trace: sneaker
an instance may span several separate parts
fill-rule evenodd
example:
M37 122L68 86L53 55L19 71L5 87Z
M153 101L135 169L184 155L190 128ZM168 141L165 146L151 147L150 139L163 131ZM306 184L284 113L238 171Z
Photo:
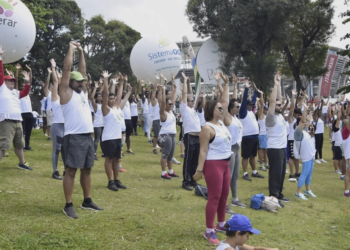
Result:
M350 192L346 193L345 194L345 191L343 195L348 198L350 198Z
M190 184L186 183L182 183L182 188L189 191L193 191L193 188Z
M280 201L278 201L280 207L283 208L284 208L284 204Z
M161 178L167 180L171 180L171 178L168 174L168 173L163 174L165 175L161 175Z
M160 149L158 148L160 148L158 144L157 143L156 148Z
M244 176L243 174L243 179L248 181L252 181L252 180L249 176L249 174L245 174Z
M345 176L346 175L341 175L340 180L344 180Z
M267 163L265 166L266 169L269 169L269 165Z
M157 154L156 155L158 154L157 149L153 149L153 154Z
M239 200L234 200L236 201L232 200L231 202L231 206L235 206L243 208L246 208L246 205L244 204L238 199Z
M84 209L96 211L104 210L104 209L98 206L94 203L93 202L89 203L85 203L83 202L81 206L82 209Z
M230 214L231 215L235 214L233 210L231 210L231 209L227 204L226 207L226 214ZM226 233L226 230L225 231Z
M307 198L301 193L297 194L299 193L296 193L295 196L296 197L303 200L308 200L308 198Z
M259 166L259 170L266 171L266 168L264 164L262 164Z
M300 177L301 173L295 173L295 175L298 179Z
M313 194L314 193L310 190L308 191L304 191L304 195L307 195L311 197L316 198L317 196Z
M126 153L133 155L135 155L135 153L130 149L131 150L127 150Z
M32 170L30 171L34 170L32 168L28 166L26 162L22 163L24 164L18 164L18 168L24 170Z
M224 227L220 227L218 223L214 229L216 232L221 232L226 233L227 229Z
M98 161L98 158L96 153L94 156L94 160Z
M29 151L33 151L33 149L29 146L25 147L24 148L24 149Z
M184 158L184 154L181 154L180 157L183 158Z
M119 170L119 172L126 172L124 173L129 172L127 170L122 167L120 167Z
M179 165L182 163L177 160L177 159L173 157L172 160L173 163Z
M219 241L215 232L216 231L209 233L207 233L203 234L203 237L208 240L209 243L216 245L220 244L220 241Z
M323 159L320 159L321 162L326 163L328 162Z
M66 207L63 209L63 213L69 218L73 219L77 219L78 217L73 207L73 206L71 207Z
M58 171L56 171L52 174L52 178L59 180L62 180L63 179L62 176L61 177Z
M4 157L9 157L9 153L8 155L7 151L4 155Z
M333 171L337 174L342 174L342 172L338 169L338 170Z
M100 156L103 158L105 158L105 155L103 154Z
M49 135L47 138L47 141L51 141L51 137Z
M154 143L150 140L148 140L148 143L150 144Z
M179 177L175 172L174 170L173 173L168 173L169 176L174 178L178 178Z
M279 199L280 201L284 202L288 202L291 201L287 198L283 196L283 197Z
M190 184L191 186L195 187L199 184L195 181L191 181Z
M313 162L320 164L321 164L320 160L317 159Z
M297 178L296 174L292 175L291 173L289 176L289 178Z
M251 176L257 178L264 178L264 176L260 175L257 171L255 175L253 172Z
M114 191L118 191L118 188L115 182L114 181L110 181L107 186L108 189Z
M127 187L122 184L120 180L116 180L114 181L117 187L121 189L126 189Z

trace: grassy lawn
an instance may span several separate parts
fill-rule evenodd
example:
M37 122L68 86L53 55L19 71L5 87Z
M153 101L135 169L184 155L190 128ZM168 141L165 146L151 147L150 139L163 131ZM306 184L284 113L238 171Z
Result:
M62 185L62 181L52 179L51 153L52 145L42 134L42 130L33 130L31 145L35 151L25 153L25 159L35 171L23 171L16 168L18 161L13 151L8 152L11 156L0 161L0 249L184 249L216 249L201 237L205 229L205 200L181 188L182 178L167 181L160 179L160 155L152 155L152 148L144 136L132 137L132 148L136 155L126 155L123 159L123 165L129 172L120 174L120 179L129 189L113 192L108 190L103 157L96 161L92 173L92 198L95 203L103 207L105 211L97 212L78 209L83 199L78 173L73 194L73 203L79 217L77 220L68 219L62 212L65 203ZM334 172L331 159L332 155L328 138L328 130L325 132L324 158L328 163L315 166L311 186L313 191L318 197L307 201L297 200L294 196L297 184L289 182L286 178L284 195L292 200L276 214L247 208L233 208L235 212L247 215L251 219L253 226L261 231L260 235L250 237L248 244L275 247L282 249L349 249L350 223L350 200L343 196L344 184ZM250 183L239 178L238 195L242 202L249 204L251 196L257 193L268 195L267 184L268 174L264 171L265 179L254 179ZM178 174L182 175L182 165L175 165L174 169ZM177 145L175 156L180 161L179 145ZM59 172L63 173L63 163L59 160ZM225 239L224 234L218 233L219 240ZM143 134L140 129L138 134ZM204 179L201 184L205 185Z

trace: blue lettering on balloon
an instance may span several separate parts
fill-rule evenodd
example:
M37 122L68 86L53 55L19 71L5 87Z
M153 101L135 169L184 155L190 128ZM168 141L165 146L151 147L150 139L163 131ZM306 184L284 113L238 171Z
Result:
M148 54L149 60L151 60L162 57L172 55L181 55L181 54L180 50L176 49L172 50L159 52L151 53Z

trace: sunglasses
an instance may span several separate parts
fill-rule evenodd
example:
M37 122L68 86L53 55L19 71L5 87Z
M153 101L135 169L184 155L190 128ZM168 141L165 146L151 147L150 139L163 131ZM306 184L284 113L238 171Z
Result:
M275 105L281 107L282 104L277 104Z
M239 108L239 105L233 107L238 108Z
M218 107L219 112L223 113L221 112L223 112L223 108L222 107Z

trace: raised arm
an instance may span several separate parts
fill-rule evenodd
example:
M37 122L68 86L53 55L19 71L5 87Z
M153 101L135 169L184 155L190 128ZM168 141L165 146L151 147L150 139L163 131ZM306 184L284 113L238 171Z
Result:
M297 93L295 89L293 89L292 92L292 97L290 109L288 117L288 122L291 123L293 122L294 118L293 116L295 107L295 98Z
M24 71L22 71L23 79L25 83L25 85L24 90L20 91L19 94L19 98L22 98L28 95L30 91L31 86L30 81L30 77L28 72Z
M5 51L3 50L2 49L2 45L0 45L0 87L4 82L4 77L3 64L2 60L3 60L2 56ZM18 81L18 78L17 79Z
M185 73L182 72L182 74L184 81L183 79L182 94L182 102L185 104L187 104L187 82L188 78L185 74Z
M45 84L43 90L44 96L47 97L49 93L48 87L49 87L50 80L52 72L53 71L49 68L47 68L48 74L48 76L47 76Z
M278 90L280 82L280 77L279 72L278 72L275 77L275 81L274 87L270 95L269 104L268 113L269 111L270 115L274 115L275 114L275 110L277 95Z
M17 80L15 83L15 87L13 88L18 89L18 82L19 76L19 72L21 68L21 66L18 62L15 67L16 67L16 70L15 77Z
M279 83L277 87L277 100L278 98L281 102L282 101L281 88L281 74L278 70L277 75L279 76L276 78L275 79L279 81Z
M99 83L96 81L94 81L94 88L91 93L89 97L90 101L95 113L97 112L97 105L94 97L95 97L96 92L98 87L99 87ZM107 71L103 71L102 76L105 72ZM105 86L103 84L103 90ZM108 89L108 85L107 83L107 87Z
M237 99L238 85L238 80L235 74L233 74L232 77L232 81L234 82L234 86L232 98Z
M122 110L121 106L122 94L123 90L123 86L125 79L125 78L120 72L119 74L119 79L118 88L115 101L115 106L121 108ZM124 103L123 108L125 104L126 103Z
M247 80L245 80L245 87L243 96L242 101L239 112L239 115L240 119L244 119L247 115L247 104L248 94L250 86L249 81Z
M229 99L229 79L227 75L223 75L223 74L221 71L220 74L221 79L223 79L224 83L223 91L221 95L220 102L222 104L223 112L223 118L227 115L228 111Z
M107 116L110 111L110 109L108 105L109 98L108 83L108 78L109 78L111 74L108 73L108 71L103 71L102 75L104 83L101 90L99 91L102 91L102 110L103 116ZM98 86L98 82L95 81L95 86L94 91L96 90ZM95 102L94 100L95 105L96 107L97 106ZM95 111L95 106L94 108ZM94 99L93 97L92 99Z
M175 104L177 97L177 87L174 81L174 77L173 76L172 83L172 89L171 87L172 91L172 94L171 99L173 104L175 105Z
M159 81L160 83L160 78L157 76L155 76L156 80L154 86L151 97L151 101L153 108L157 103L156 94L157 90L156 92ZM162 74L161 72L160 75L161 73L161 78L164 79L163 75Z
M260 94L259 104L258 115L258 119L262 120L263 118L264 120L263 108L264 110L264 95L262 91L258 90L257 90Z
M56 63L54 59L52 59L50 60L52 71L53 85L51 98L51 102L53 102L59 99L58 90L58 78L56 74Z
M123 100L122 100L120 104L120 108L123 109L130 96L132 92L132 87L130 86L131 85L127 83L126 86L127 90L127 94L125 95Z
M288 95L286 95L286 100L287 100L284 105L281 111L282 114L284 114L289 104L290 100Z
M79 58L78 71L84 76L86 76L86 65L84 56L84 52L82 47L80 43L76 43L77 47L77 49L79 52Z
M71 41L69 45L69 49L64 61L62 75L61 86L60 84L59 94L61 98L61 104L67 104L70 99L73 91L69 86L71 69L73 61L73 55L74 51L77 47L77 46L76 42L72 41Z
M157 100L160 102L160 115L161 121L165 121L167 119L167 115L165 110L166 106L166 99L165 90L165 86L162 86L161 84L159 91L161 91L162 95L161 96L161 100Z

